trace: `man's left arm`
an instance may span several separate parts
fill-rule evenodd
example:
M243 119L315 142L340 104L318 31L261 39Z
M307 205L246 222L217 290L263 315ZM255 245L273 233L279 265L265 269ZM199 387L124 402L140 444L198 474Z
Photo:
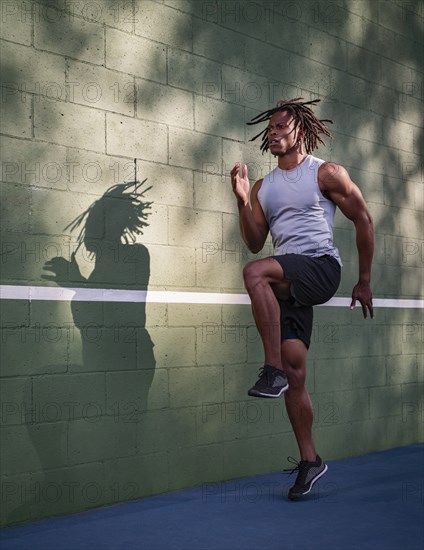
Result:
M319 180L321 191L337 205L345 216L354 223L356 232L356 242L359 258L359 279L352 292L351 310L354 308L357 300L361 303L364 318L367 318L368 309L372 318L374 317L371 286L371 269L374 247L374 231L372 218L364 199L359 189L352 181L346 169L339 165L332 163L325 163L320 167Z

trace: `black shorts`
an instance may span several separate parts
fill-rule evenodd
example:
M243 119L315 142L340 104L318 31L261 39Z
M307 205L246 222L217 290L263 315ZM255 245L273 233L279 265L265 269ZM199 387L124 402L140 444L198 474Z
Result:
M317 257L312 257L296 254L288 254L274 257L281 265L286 279L291 281L291 298L285 301L279 300L281 313L281 340L297 338L301 339L309 349L313 323L313 306L327 302L335 293L340 283L341 269L339 262L334 258L328 255Z

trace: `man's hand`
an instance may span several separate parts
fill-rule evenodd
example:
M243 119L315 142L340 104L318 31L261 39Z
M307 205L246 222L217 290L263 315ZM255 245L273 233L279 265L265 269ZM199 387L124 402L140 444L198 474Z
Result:
M371 288L369 283L362 282L358 282L355 286L352 292L352 301L349 309L354 309L357 300L361 303L363 315L366 320L368 312L367 309L369 310L371 319L375 318L374 317L373 307L372 300L372 293Z
M85 280L81 274L76 260L75 253L72 253L71 258L71 262L62 257L55 257L45 263L43 270L51 272L53 274L44 274L40 277L45 280L54 281L64 287L71 286L72 283L79 282Z
M231 172L231 179L233 191L237 198L237 200L245 206L248 204L248 200L250 187L249 181L247 173L247 166L243 164L242 171L242 178L239 174L241 163L237 163L234 167Z

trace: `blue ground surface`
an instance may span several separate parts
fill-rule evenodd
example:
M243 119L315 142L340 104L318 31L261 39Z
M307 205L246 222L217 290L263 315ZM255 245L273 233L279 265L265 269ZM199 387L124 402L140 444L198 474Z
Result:
M39 521L31 524L3 529L0 535L0 550L18 549L23 550L116 550L219 550L309 550L424 550L424 445L414 445L357 457L327 462L330 470L315 486L311 494L299 502L287 501L286 493L294 478L282 473L264 475L227 482L210 484L198 488L152 497L69 516Z

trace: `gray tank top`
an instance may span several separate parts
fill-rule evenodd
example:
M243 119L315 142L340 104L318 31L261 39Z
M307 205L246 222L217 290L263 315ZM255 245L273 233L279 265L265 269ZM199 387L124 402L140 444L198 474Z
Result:
M273 243L275 256L292 253L315 257L326 255L332 256L342 265L338 250L333 244L333 229L336 206L332 201L324 197L318 185L318 169L325 161L309 154L299 165L290 170L283 170L278 167L264 177L262 184L257 196L269 226Z

